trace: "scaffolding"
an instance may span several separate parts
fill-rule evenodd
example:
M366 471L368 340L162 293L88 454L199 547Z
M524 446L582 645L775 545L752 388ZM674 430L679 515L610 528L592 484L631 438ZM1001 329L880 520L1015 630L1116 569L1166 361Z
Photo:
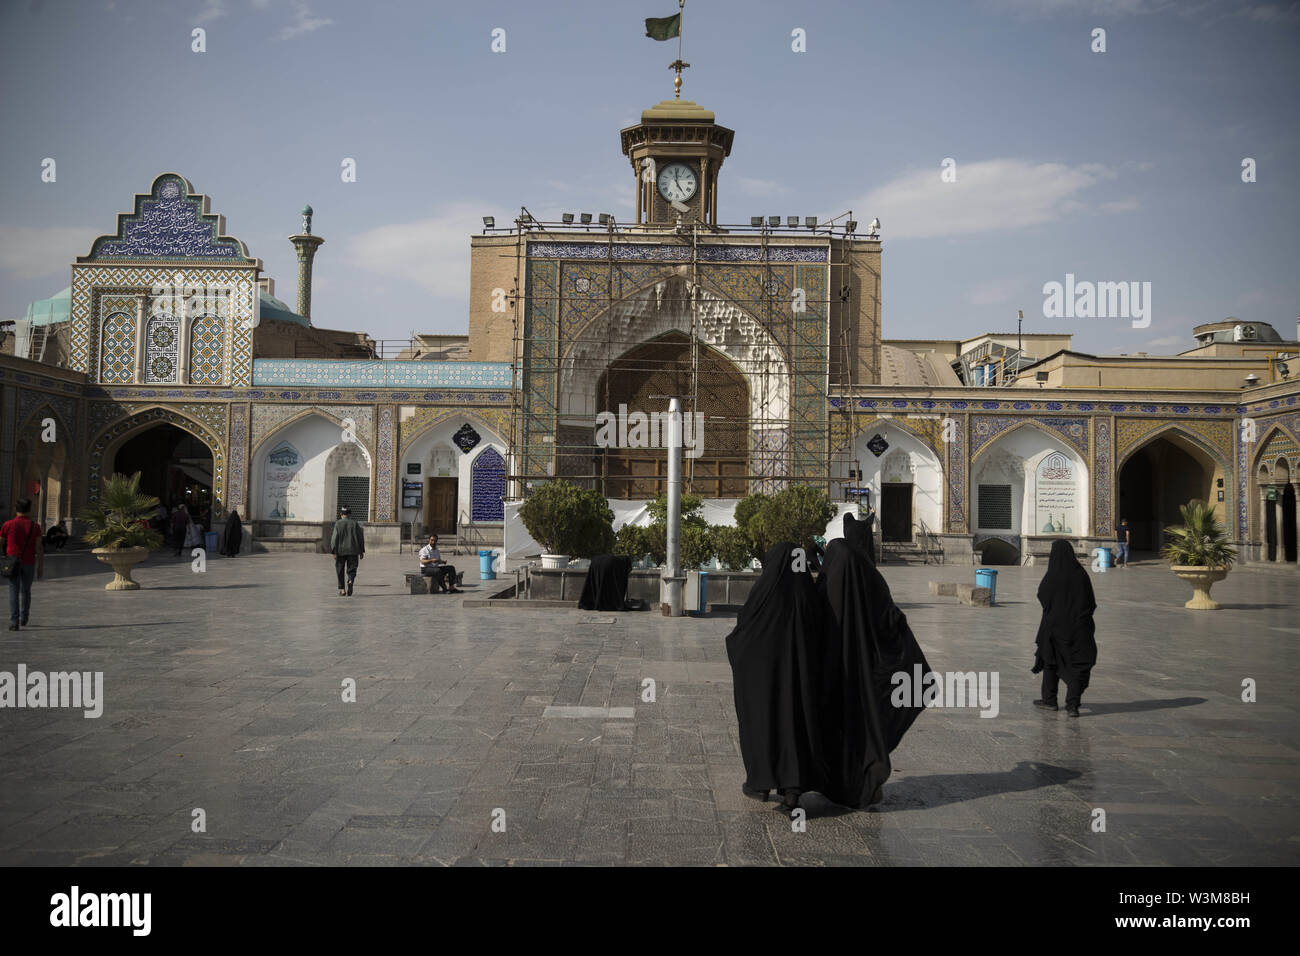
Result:
M647 414L666 408L669 397L681 398L684 413L703 415L702 449L684 460L684 491L712 498L732 498L794 482L831 489L851 485L862 470L856 455L856 337L859 333L849 279L853 253L865 251L852 231L851 211L819 226L714 226L698 222L626 226L607 216L597 227L537 220L524 208L508 231L512 233L513 281L507 300L511 309L513 388L510 413L509 499L519 499L537 482L562 477L619 499L653 497L667 479L661 448L598 447L595 437L602 413L617 414L622 398L637 396ZM716 258L719 246L756 247L736 270ZM800 263L780 254L792 246L825 249L824 261ZM856 289L880 315L878 274L871 288ZM811 293L799 284L800 268L811 266L818 281ZM601 259L592 255L597 242L605 247ZM845 397L832 409L830 399L838 392Z

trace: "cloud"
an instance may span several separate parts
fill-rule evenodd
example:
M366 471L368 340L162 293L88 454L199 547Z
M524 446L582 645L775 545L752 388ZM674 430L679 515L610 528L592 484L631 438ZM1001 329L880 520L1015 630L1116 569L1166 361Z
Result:
M1132 211L1137 209L1139 205L1138 200L1134 197L1128 197L1124 199L1104 202L1099 205L1099 210L1104 213L1116 213Z
M1209 21L1232 17L1239 17L1266 24L1283 24L1300 20L1300 5L1294 2L1266 3L1244 3L1228 4L1218 0L986 0L986 7L997 13L1005 13L1025 19L1036 19L1060 15L1120 17L1141 16L1170 12L1186 19Z
M202 7L194 19L197 24L204 24L210 22L223 16L228 12L225 4L225 0L204 0Z
M1061 14L1081 14L1117 17L1156 13L1176 6L1175 0L989 0L989 4L994 10L1029 17L1045 17Z
M938 164L934 169L905 174L874 190L851 208L862 211L859 220L878 216L886 239L946 237L1022 229L1060 220L1070 215L1090 210L1113 212L1128 209L1127 199L1112 209L1080 197L1088 188L1117 176L1113 169L1097 164L1032 163L1014 158L957 163L955 182L941 182Z
M360 267L379 274L401 278L415 283L436 297L464 299L469 293L470 236L482 229L481 216L486 204L463 202L447 206L425 219L376 227L353 237L347 248L348 255Z
M315 31L329 25L334 22L331 18L314 16L306 0L293 0L292 5L294 16L294 21L290 26L283 28L278 36L279 40L286 40Z
M31 279L60 274L66 279L69 274L69 267L74 258L88 253L92 242L100 233L91 227L40 227L0 225L0 269L14 279Z

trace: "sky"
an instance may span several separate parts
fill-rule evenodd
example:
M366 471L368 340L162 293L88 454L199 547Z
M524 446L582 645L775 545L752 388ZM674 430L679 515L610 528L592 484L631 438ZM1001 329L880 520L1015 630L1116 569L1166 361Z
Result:
M726 224L772 214L881 220L885 338L961 338L1014 329L1021 308L1026 332L1070 332L1079 351L1172 353L1192 346L1191 327L1232 316L1270 323L1294 339L1300 296L1300 2L1173 0L964 0L960 2L688 0L685 11L683 98L698 102L737 134L719 179L719 219ZM634 218L634 190L618 132L671 93L676 43L647 39L642 21L676 13L675 0L441 3L398 0L0 0L0 317L21 317L27 304L68 286L71 264L163 171L183 174L277 281L277 296L294 305L296 266L291 243L304 203L315 208L313 231L326 239L315 260L312 324L388 338L467 331L470 239L486 214L508 223L523 205L542 220L582 211ZM1127 318L1045 317L1045 285L1077 281L1150 283L1150 324L1139 329ZM343 160L356 160L356 182L342 182ZM55 159L55 182L41 181L46 159ZM193 30L204 30L205 52L194 51Z

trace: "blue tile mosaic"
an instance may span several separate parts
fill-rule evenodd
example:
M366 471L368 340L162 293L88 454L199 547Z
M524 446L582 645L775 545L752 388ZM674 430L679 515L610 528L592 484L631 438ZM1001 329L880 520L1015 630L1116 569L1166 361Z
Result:
M767 246L765 255L762 245L703 244L697 248L698 261L717 262L795 262L824 263L828 261L828 246ZM609 259L610 247L606 242L529 242L528 256L538 258L567 259ZM681 262L690 261L688 247L643 243L615 243L613 247L615 260L643 260Z
M512 387L511 364L503 362L407 362L372 360L347 361L341 360L255 359L253 373L253 384L263 386L298 386L321 385L348 388L389 387L507 389Z
M477 522L482 521L503 521L503 497L505 489L505 460L494 448L488 447L474 461L471 466L472 488L472 520Z

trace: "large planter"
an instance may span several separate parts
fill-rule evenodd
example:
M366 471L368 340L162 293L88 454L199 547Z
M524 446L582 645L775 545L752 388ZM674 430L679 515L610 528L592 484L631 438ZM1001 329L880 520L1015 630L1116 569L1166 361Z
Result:
M1186 609L1219 610L1220 604L1211 599L1209 592L1212 585L1227 576L1228 568L1211 568L1203 566L1191 566L1171 565L1171 569L1176 576L1190 584L1194 592L1192 598L1183 605Z
M541 555L542 567L545 569L551 569L553 570L567 568L571 556L558 554L544 554Z
M141 586L131 578L131 569L146 558L150 550L142 546L122 549L96 548L91 551L99 560L111 566L115 574L114 579L105 586L105 590L137 590Z

